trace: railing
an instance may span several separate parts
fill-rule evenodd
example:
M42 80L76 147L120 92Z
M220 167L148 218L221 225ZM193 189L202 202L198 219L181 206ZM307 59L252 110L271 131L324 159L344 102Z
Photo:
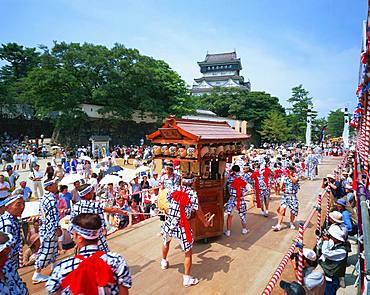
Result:
M297 278L299 283L303 285L303 278L302 274L303 266L303 259L302 255L303 245L304 232L308 226L313 217L317 214L317 221L316 226L318 230L321 230L322 200L324 196L326 199L326 212L325 219L328 225L329 214L330 208L330 189L327 187L323 192L317 196L316 203L306 220L304 224L300 224L298 234L291 246L287 252L284 256L278 267L263 291L262 295L269 295L272 291L281 277L282 273L284 270L292 254L297 247L299 249L298 256L298 265ZM336 170L341 171L346 163L347 159L347 154L342 159ZM319 238L317 236L317 241ZM369 226L368 229L370 230ZM370 269L370 263L369 266Z

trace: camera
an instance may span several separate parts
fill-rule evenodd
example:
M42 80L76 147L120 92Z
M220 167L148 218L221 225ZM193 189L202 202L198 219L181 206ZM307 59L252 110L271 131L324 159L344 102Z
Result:
M315 231L315 235L321 238L322 237L324 236L329 237L330 235L327 229L319 230L321 229L316 229Z

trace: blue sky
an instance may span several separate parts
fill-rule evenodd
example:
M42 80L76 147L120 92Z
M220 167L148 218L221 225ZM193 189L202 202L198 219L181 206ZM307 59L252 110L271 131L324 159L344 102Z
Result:
M357 85L362 29L362 22L366 16L367 4L365 0L300 0L247 0L243 1L199 0L182 1L178 0L47 0L0 0L0 43L17 42L27 46L36 46L40 44L51 45L53 40L72 42L88 42L110 46L117 42L138 49L144 54L166 60L190 86L194 78L201 76L196 62L204 59L208 50L210 53L231 51L235 49L242 60L244 77L251 80L252 90L264 90L280 98L282 105L287 106L286 99L290 97L292 87L302 83L314 98L315 109L323 116L333 109L348 107L352 110L356 104L355 90Z

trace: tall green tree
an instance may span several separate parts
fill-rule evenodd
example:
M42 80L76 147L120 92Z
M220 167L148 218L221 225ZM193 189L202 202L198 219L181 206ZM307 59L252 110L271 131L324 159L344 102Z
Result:
M285 111L279 102L279 99L265 92L259 91L253 91L249 92L241 90L237 88L215 88L211 94L202 96L198 99L198 107L208 109L223 117L229 117L240 120L247 120L250 127L250 131L255 139L256 143L259 143L260 137L260 132L262 129L262 123L268 116L269 112L275 111L285 117Z
M36 49L37 48L28 48L16 43L9 43L0 45L0 58L5 64L0 69L0 116L17 115L18 92L17 83L21 78L26 77L28 73L39 66L40 60L40 56Z
M289 114L288 115L288 122L291 129L291 135L290 139L295 140L299 140L304 141L305 137L306 124L307 114L308 109L311 109L313 120L317 116L317 112L312 110L313 106L313 98L310 96L308 91L304 89L302 85L300 85L292 88L292 96L287 100L292 106L287 109Z
M331 137L338 137L342 136L344 124L344 112L340 109L336 109L338 110L331 111L328 116L327 123L327 134Z
M55 42L51 50L45 46L40 47L40 52L39 66L35 67L16 83L19 90L19 97L23 103L32 105L40 118L47 117L55 121L57 129L55 133L60 135L62 130L66 136L79 134L80 125L88 119L79 106L83 103L97 104L103 106L100 111L104 118L116 122L131 119L134 111L149 112L160 120L171 114L179 116L194 111L195 106L194 101L186 87L185 83L177 73L171 69L169 65L163 61L142 55L135 49L130 49L116 43L111 49L104 46L87 43L82 44L76 43Z
M288 126L286 118L283 114L275 110L269 112L266 119L263 120L261 129L260 133L262 138L265 142L272 143L282 143L287 141L289 137L290 129Z

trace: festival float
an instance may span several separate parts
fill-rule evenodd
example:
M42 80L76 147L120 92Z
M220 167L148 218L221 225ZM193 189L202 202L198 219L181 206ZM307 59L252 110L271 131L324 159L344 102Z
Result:
M155 159L170 160L176 160L180 162L180 173L192 172L195 177L193 188L197 192L201 209L209 216L214 216L210 228L204 228L200 220L197 217L191 218L190 223L194 236L195 240L206 239L222 235L223 231L225 195L225 178L224 176L227 163L231 163L234 156L241 155L247 141L250 137L250 135L243 134L231 128L227 122L223 122L183 119L171 117L165 121L163 126L146 138L155 145L153 148Z

